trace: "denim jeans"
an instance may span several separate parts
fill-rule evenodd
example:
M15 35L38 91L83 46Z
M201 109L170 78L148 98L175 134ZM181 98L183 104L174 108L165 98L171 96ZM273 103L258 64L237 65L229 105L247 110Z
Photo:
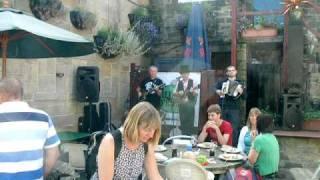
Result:
M232 140L233 146L235 146L236 147L238 143L239 130L240 126L240 110L238 109L231 109L223 108L222 113L222 115L223 119L231 123L233 130L233 135Z

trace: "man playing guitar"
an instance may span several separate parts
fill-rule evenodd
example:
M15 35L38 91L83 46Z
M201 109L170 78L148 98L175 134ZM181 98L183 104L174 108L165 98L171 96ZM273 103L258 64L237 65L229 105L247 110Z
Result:
M149 69L148 74L149 72L149 76L142 81L137 89L138 94L140 102L141 101L146 101L152 104L155 108L159 110L160 108L160 104L161 94L165 84L164 84L162 80L157 77L158 69L156 66L150 66Z
M194 126L194 119L195 107L194 107L196 102L198 94L196 90L198 88L194 86L194 81L190 78L189 77L189 67L187 66L181 66L180 71L181 76L179 77L175 92L174 93L174 98L179 107L180 126L181 132L182 130L183 135L190 135L192 134L192 130Z

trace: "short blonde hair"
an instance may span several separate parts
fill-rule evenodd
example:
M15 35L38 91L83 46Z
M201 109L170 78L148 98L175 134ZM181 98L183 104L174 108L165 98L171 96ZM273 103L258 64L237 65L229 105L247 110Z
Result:
M254 107L250 109L247 120L247 125L250 130L252 126L250 120L250 116L253 115L259 116L261 113L260 109L259 109L255 107Z
M207 113L212 113L221 114L221 109L219 105L217 104L212 104L214 105L210 105L207 110Z
M130 142L134 143L138 143L139 141L139 127L146 128L151 128L155 129L155 132L153 138L147 143L150 143L154 145L158 144L160 138L161 132L161 121L159 113L150 103L146 102L140 102L133 107L128 114L128 115L124 123L124 135Z

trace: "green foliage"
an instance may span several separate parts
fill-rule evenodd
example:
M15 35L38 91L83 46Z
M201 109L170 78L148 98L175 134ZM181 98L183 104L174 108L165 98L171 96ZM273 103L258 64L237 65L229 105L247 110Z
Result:
M304 120L312 120L319 119L320 121L320 110L310 109L309 109L305 111L304 114Z
M279 25L277 23L277 16L272 16L273 15L269 16L261 16L255 17L254 27L257 29L260 29L264 27L278 27Z
M154 23L158 26L161 22L161 12L159 8L159 7L152 5L147 5L149 6L142 7L138 7L132 10L131 14L133 14L139 19L143 17L150 17Z
M149 49L150 48L145 48L145 45L141 43L138 36L132 31L123 32L123 36L124 42L122 48L123 54L128 55L142 55L146 53Z
M125 32L119 30L114 28L104 27L97 32L97 36L98 36L102 37L105 41L101 52L97 52L103 57L107 57L120 55L141 55L148 51L148 48L145 48L145 45L140 42L139 38L132 30Z
M131 13L136 15L137 16L141 16L139 17L145 16L149 16L149 12L148 8L144 7L138 7L134 9Z

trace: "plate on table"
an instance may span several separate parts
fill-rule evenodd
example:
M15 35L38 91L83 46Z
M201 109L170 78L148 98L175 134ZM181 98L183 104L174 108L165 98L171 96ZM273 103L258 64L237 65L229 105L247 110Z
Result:
M240 153L240 149L239 151L238 149L231 146L222 146L221 151L228 153L235 153L233 154L237 153Z
M217 145L215 143L211 142L203 142L205 143L201 143L197 144L197 147L207 149L212 149L217 147Z
M163 162L168 160L169 158L166 156L160 153L155 153L155 157L157 162Z
M167 148L163 145L157 145L155 148L155 152L162 152L167 150Z
M239 161L243 160L244 156L240 154L220 154L218 157L223 160L228 161Z

